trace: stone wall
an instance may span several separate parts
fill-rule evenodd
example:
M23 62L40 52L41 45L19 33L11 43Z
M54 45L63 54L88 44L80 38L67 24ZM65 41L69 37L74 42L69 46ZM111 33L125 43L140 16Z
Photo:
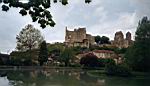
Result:
M112 45L113 45L119 48L126 48L130 46L133 42L131 38L131 33L129 32L126 33L126 38L124 38L124 36L122 32L123 31L118 31L120 32L116 32L115 35L113 42L112 40Z
M89 34L86 34L86 28L73 29L75 30L73 31L71 31L67 30L67 27L66 30L65 42L66 46L70 46L68 47L73 46L75 46L88 47L93 44L94 44L95 40L93 36Z

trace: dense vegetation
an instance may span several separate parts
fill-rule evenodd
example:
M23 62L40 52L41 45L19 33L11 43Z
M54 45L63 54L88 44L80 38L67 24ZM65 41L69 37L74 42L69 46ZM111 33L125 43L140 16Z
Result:
M124 63L118 64L117 65L113 59L108 59L106 63L105 70L106 74L109 75L122 76L131 76L131 70L128 65Z
M59 58L59 61L64 63L66 65L64 66L69 66L71 63L71 61L74 57L74 53L72 49L70 48L65 48L61 54Z
M126 56L126 60L129 65L134 69L132 70L143 71L150 71L150 46L149 48L150 42L150 20L146 17L145 17L140 21L139 22L135 35L135 41L133 45L134 46L131 46L127 52L125 58Z
M41 66L45 63L43 62L47 62L48 60L48 51L46 41L43 41L40 45L39 55L38 60Z
M95 42L98 44L110 44L110 41L108 37L104 36L100 37L99 35L97 36L95 36Z

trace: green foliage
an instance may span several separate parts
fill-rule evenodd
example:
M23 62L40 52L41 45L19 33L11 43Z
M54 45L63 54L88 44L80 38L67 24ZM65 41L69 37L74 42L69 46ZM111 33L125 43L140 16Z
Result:
M106 74L111 75L115 75L116 73L116 65L114 61L115 60L109 59L111 60L108 60L105 68Z
M95 36L95 42L98 44L110 44L109 38L105 36L99 37L101 36Z
M0 65L3 65L4 63L2 59L0 57Z
M101 44L110 44L109 38L105 36L102 36L101 39Z
M65 49L61 54L59 58L60 63L61 62L64 62L65 64L65 66L69 66L71 61L74 57L74 53L72 49L70 48L65 48Z
M25 9L21 9L19 13L23 16L27 15L27 13Z
M126 64L119 64L118 66L117 64L116 73L117 75L122 76L131 76L132 75L130 67Z
M92 1L90 0L85 0L85 3L90 3Z
M62 4L64 5L68 4L68 0L62 0Z
M39 61L41 66L44 65L42 64L48 60L48 51L46 41L43 41L40 45L40 49L38 61Z
M62 52L63 52L64 48L65 48L63 43L55 43L53 44L47 44L48 50L48 54L51 55L52 59L56 61L58 61Z
M18 34L16 38L17 40L17 47L16 48L20 51L25 51L35 49L37 49L39 45L43 40L43 37L38 29L35 29L32 25L28 24L30 25L24 26L26 27L21 30L23 31L20 31L19 36Z
M115 48L114 51L115 53L120 54L125 54L128 48Z
M9 9L9 7L5 5L2 5L2 11L8 11Z
M131 70L127 64L116 64L114 60L112 59L108 59L105 69L106 74L109 75L122 76L131 76Z
M127 63L135 70L140 71L150 71L150 46L149 48L150 42L150 20L147 19L149 18L145 17L139 22L139 24L136 31L135 40L134 45L129 48L125 56L126 58Z
M23 52L19 51L14 51L10 53L10 59L11 57L10 65L19 66L30 66L34 64L38 64L33 61L36 61L38 58L37 59L38 55L38 50L33 50L31 51L27 51Z
M72 48L76 55L84 52L88 52L90 50L86 47L82 47L78 46L76 47L74 47Z
M105 67L107 60L107 59L102 58L98 58L98 66L101 67Z
M95 36L95 41L98 45L100 43L101 37L99 36Z
M80 63L82 65L85 67L98 67L98 57L91 53L88 54L81 58Z

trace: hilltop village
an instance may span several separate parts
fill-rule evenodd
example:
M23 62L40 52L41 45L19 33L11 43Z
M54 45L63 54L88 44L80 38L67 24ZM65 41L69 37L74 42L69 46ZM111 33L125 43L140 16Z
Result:
M95 55L99 58L111 58L115 60L116 62L120 62L122 57L123 57L123 53L118 53L112 49L118 49L122 50L127 48L133 44L133 41L131 37L131 33L129 32L126 33L126 37L124 39L124 36L122 32L123 31L119 31L115 33L114 40L112 40L108 43L102 43L104 44L96 43L95 40L95 36L90 35L92 34L87 34L86 29L87 28L82 28L74 29L74 31L69 31L66 26L66 32L64 45L67 47L76 47L89 48L94 47L96 48L91 51L88 51L80 53L81 54L76 55L77 58L80 59L87 54L91 53Z
M48 51L48 64L52 64L51 63L55 64L59 64L59 60L61 53L64 49L65 48L73 48L75 53L74 55L75 55L74 61L71 62L74 63L80 63L81 58L88 54L92 54L91 53L99 58L103 58L104 59L109 58L113 59L117 62L121 62L123 56L126 49L133 44L133 40L131 38L131 33L129 32L126 33L126 37L124 39L124 36L122 32L120 31L115 33L114 40L112 40L110 41L108 37L102 36L106 39L103 43L103 40L98 40L100 41L96 42L96 36L92 36L91 34L87 34L86 28L82 28L74 29L74 31L69 31L66 26L65 39L64 43L61 43L57 42L53 44L47 43ZM8 58L9 56L11 60L13 58L25 57L21 55L24 54L26 54L23 52L13 51L10 55L10 56L7 55L7 58L6 60L5 57L6 55L0 54L1 55L0 57L2 61L5 61L2 63L5 63L10 59ZM40 52L36 49L31 51L32 53L32 63L33 61L36 65L38 62L38 52ZM25 52L28 54L29 54L29 52Z

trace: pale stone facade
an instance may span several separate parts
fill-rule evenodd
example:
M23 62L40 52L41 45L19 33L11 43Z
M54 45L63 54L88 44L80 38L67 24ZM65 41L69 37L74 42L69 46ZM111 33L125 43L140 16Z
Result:
M86 33L86 28L73 29L75 30L73 31L71 31L67 30L67 26L66 28L66 32L65 41L65 45L69 47L81 46L82 47L88 47L89 49L89 46L94 44L95 42L95 40L93 36L89 34Z
M94 50L93 53L95 55L99 58L104 58L104 59L108 58L112 58L113 59L117 57L117 56L113 51L107 50Z
M129 32L126 33L126 38L124 38L124 36L122 32L120 31L118 32L116 32L115 35L114 39L111 44L119 48L126 48L133 44L133 42L131 38L131 33Z

